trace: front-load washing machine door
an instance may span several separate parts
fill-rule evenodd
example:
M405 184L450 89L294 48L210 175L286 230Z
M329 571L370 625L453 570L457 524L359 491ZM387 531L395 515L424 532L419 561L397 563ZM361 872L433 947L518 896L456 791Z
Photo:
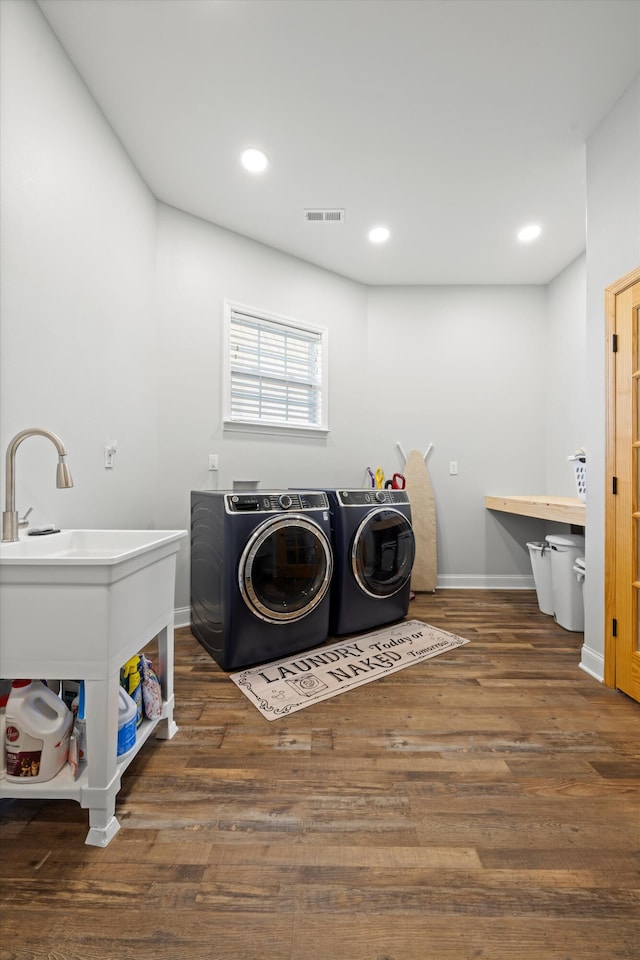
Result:
M359 586L368 596L382 598L393 596L406 585L410 578L415 555L415 540L411 524L407 517L399 511L391 508L380 508L367 513L356 531L352 544L351 557L352 572Z
M316 522L304 516L289 514L270 518L255 529L248 540L241 556L238 571L238 582L242 597L251 611L262 620L272 622L295 621L303 618L313 611L327 594L333 569L333 555L328 537Z

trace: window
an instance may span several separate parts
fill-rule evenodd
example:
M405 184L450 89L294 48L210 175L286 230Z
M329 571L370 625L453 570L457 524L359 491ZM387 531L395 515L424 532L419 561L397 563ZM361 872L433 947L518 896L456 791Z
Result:
M326 331L282 318L269 315L261 311L225 302L225 426L243 429L258 429L270 432L326 433L327 384L326 379Z

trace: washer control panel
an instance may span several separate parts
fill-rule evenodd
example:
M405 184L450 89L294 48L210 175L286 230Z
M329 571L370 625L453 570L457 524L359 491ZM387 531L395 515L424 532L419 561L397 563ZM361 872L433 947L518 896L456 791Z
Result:
M327 493L321 491L307 492L290 491L284 492L263 492L257 491L253 493L231 494L225 494L225 503L227 512L233 514L252 512L269 513L281 513L325 509L329 508Z

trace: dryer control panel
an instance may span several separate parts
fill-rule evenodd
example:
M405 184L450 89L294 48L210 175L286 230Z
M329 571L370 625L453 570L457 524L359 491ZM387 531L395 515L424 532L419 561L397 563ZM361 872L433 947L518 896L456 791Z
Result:
M357 506L359 507L380 504L391 504L408 503L409 499L405 490L391 489L357 489L353 490L337 490L336 495L341 506Z
M295 512L313 510L328 509L328 498L326 493L320 491L308 492L291 491L277 492L259 492L254 493L232 494L225 494L225 506L228 513L234 514L251 512L270 513Z

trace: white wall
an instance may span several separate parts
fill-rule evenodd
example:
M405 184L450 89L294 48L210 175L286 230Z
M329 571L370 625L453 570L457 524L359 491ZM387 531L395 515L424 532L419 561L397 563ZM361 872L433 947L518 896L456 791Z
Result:
M189 494L191 489L230 489L235 479L258 479L263 488L298 486L361 485L367 434L375 425L368 424L365 363L366 288L321 269L166 206L160 204L157 285L157 307L160 348L158 366L159 469L157 510L164 526L189 527ZM280 437L224 431L222 426L221 357L223 306L225 298L329 329L329 438ZM182 555L178 563L177 607L189 606L188 558ZM207 453L220 455L220 471L215 475L207 471Z
M582 667L601 680L604 674L604 551L605 383L606 356L605 352L604 289L640 265L640 77L637 77L587 143L587 374L589 386L587 405L587 581L590 587L585 593L585 640L582 655Z
M577 493L574 468L566 458L580 448L586 448L586 413L587 391L586 362L586 258L583 254L570 264L548 285L546 309L548 320L548 335L546 345L545 365L546 377L540 381L540 390L544 389L546 397L545 446L546 474L545 492L552 492L557 495L575 497Z
M368 435L367 461L381 462L387 472L404 466L394 444L399 440L405 452L434 445L427 462L435 496L438 532L438 583L442 586L480 587L529 586L531 571L526 542L542 535L540 522L484 510L485 495L544 492L545 373L547 344L546 296L544 287L441 286L369 288L367 372L373 429ZM458 476L449 476L450 460L458 462Z
M151 526L154 519L153 498L148 495L155 475L155 329L151 310L155 256L156 205L37 8L25 0L9 0L1 5L0 79L2 190L1 228L0 431L3 453L10 438L24 427L37 426L58 432L66 445L76 487L61 492L55 488L56 454L49 442L40 438L26 439L17 453L17 507L21 514L33 505L32 522L53 521L65 526ZM103 446L112 438L118 441L117 469L105 472Z
M366 288L154 201L39 12L30 0L7 0L2 5L2 231L2 391L0 441L2 451L15 431L38 424L62 434L77 484L71 492L54 489L54 456L44 440L28 440L18 454L18 507L36 506L35 520L56 520L63 526L188 527L189 490L209 486L230 487L234 479L259 479L264 487L361 484L366 464L392 472L403 465L394 446L399 439L407 451L435 443L429 463L438 502L440 569L444 586L529 585L531 573L525 543L544 534L539 522L485 511L484 495L544 490L547 410L537 382L548 364L547 294L543 287ZM330 435L320 440L250 436L222 431L220 358L222 302L227 298L329 327ZM177 607L188 606L188 550L179 557ZM570 281L580 273L575 266L549 296L554 304L568 301ZM113 438L119 442L114 471L103 469L103 446ZM208 452L221 455L218 475L206 470ZM459 476L448 476L449 460L459 461Z

